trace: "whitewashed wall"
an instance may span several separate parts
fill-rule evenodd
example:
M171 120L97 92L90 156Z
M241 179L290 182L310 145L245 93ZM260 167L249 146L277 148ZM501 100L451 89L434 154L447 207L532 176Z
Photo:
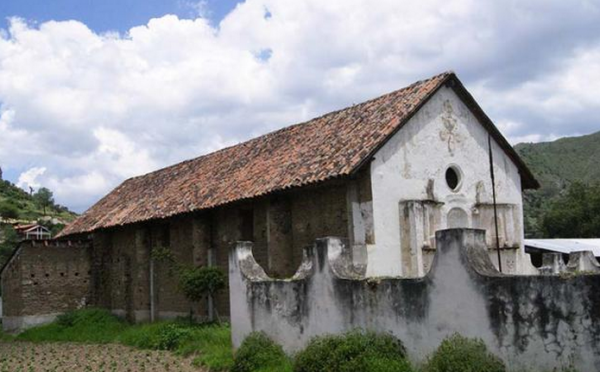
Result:
M485 226L473 220L478 213L476 206L480 203L493 203L488 150L488 133L452 89L443 87L411 118L407 124L378 151L371 165L371 178L373 198L373 216L375 243L367 246L368 256L367 276L419 276L424 274L423 263L419 261L418 275L410 275L402 272L400 212L399 203L410 200L434 200L440 203L439 225L424 233L424 239L433 241L434 232L448 227L447 215L452 208L460 208L467 214L467 225L450 227L478 227L486 229L490 242L495 233L489 230L492 219L487 216ZM496 185L497 203L508 205L513 211L506 214L504 223L505 235L511 235L513 241L502 243L519 247L515 251L519 257L524 258L521 182L517 167L497 144L492 140ZM445 180L445 172L450 165L458 167L462 174L461 186L455 191L450 190ZM532 267L528 261L519 259L510 263L512 272L525 272Z
M451 229L436 232L438 250L430 271L422 278L367 278L353 265L351 248L345 240L334 238L319 239L313 248L307 248L304 260L293 279L277 280L268 277L252 256L252 243L242 241L229 253L229 270L232 340L236 349L251 332L263 332L291 354L303 349L313 337L359 329L391 334L399 338L407 348L408 355L416 364L426 360L445 338L455 333L483 340L491 351L504 360L511 371L555 371L571 365L579 371L600 371L600 278L598 265L590 252L570 257L568 275L542 275L520 276L501 274L495 269L486 252L485 231L472 229Z

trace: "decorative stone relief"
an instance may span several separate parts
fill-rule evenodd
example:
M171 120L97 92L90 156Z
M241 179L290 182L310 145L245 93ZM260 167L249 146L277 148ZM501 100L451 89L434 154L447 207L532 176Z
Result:
M458 132L458 121L454 112L453 106L449 100L445 100L443 104L442 114L441 119L443 124L443 128L440 132L440 139L447 143L448 150L453 157L456 146L460 141L460 136Z

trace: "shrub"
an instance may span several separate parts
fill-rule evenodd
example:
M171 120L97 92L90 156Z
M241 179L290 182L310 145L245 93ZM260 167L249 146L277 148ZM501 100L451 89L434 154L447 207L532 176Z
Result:
M280 346L276 344L264 334L255 332L249 335L244 341L235 355L234 362L231 372L283 372L292 370L290 361Z
M444 340L425 365L424 372L505 372L506 368L503 362L497 357L488 351L486 346L481 339L469 339L458 334L454 334Z
M179 275L179 285L186 298L194 302L202 300L208 295L212 295L225 288L226 284L225 274L222 270L216 267L195 267L191 268L181 268Z
M294 372L351 372L355 371L368 372L407 372L413 370L406 358L406 353L401 341L389 334L379 334L371 332L363 333L356 330L342 335L319 337L312 340L305 349L296 355L294 367Z

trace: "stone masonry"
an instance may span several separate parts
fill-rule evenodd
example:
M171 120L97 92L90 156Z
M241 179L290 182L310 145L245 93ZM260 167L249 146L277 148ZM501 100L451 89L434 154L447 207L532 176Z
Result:
M85 306L90 301L90 261L91 247L89 242L81 241L74 242L40 241L24 241L19 247L2 271L3 315L2 323L4 331L10 332L19 330L51 321L59 314Z

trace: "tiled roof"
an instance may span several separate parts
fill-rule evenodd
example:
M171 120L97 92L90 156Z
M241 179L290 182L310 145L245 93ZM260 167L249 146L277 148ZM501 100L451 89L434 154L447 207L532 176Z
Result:
M182 213L211 208L232 202L256 197L277 191L316 183L337 177L350 175L368 161L379 147L406 122L433 93L446 82L452 81L464 89L453 73L447 72L377 98L339 111L333 112L304 123L291 126L239 144L141 176L128 179L84 213L62 232L61 236L90 232L97 229L168 217ZM516 160L535 185L536 181L506 141L490 122L496 133L492 132L494 136Z

